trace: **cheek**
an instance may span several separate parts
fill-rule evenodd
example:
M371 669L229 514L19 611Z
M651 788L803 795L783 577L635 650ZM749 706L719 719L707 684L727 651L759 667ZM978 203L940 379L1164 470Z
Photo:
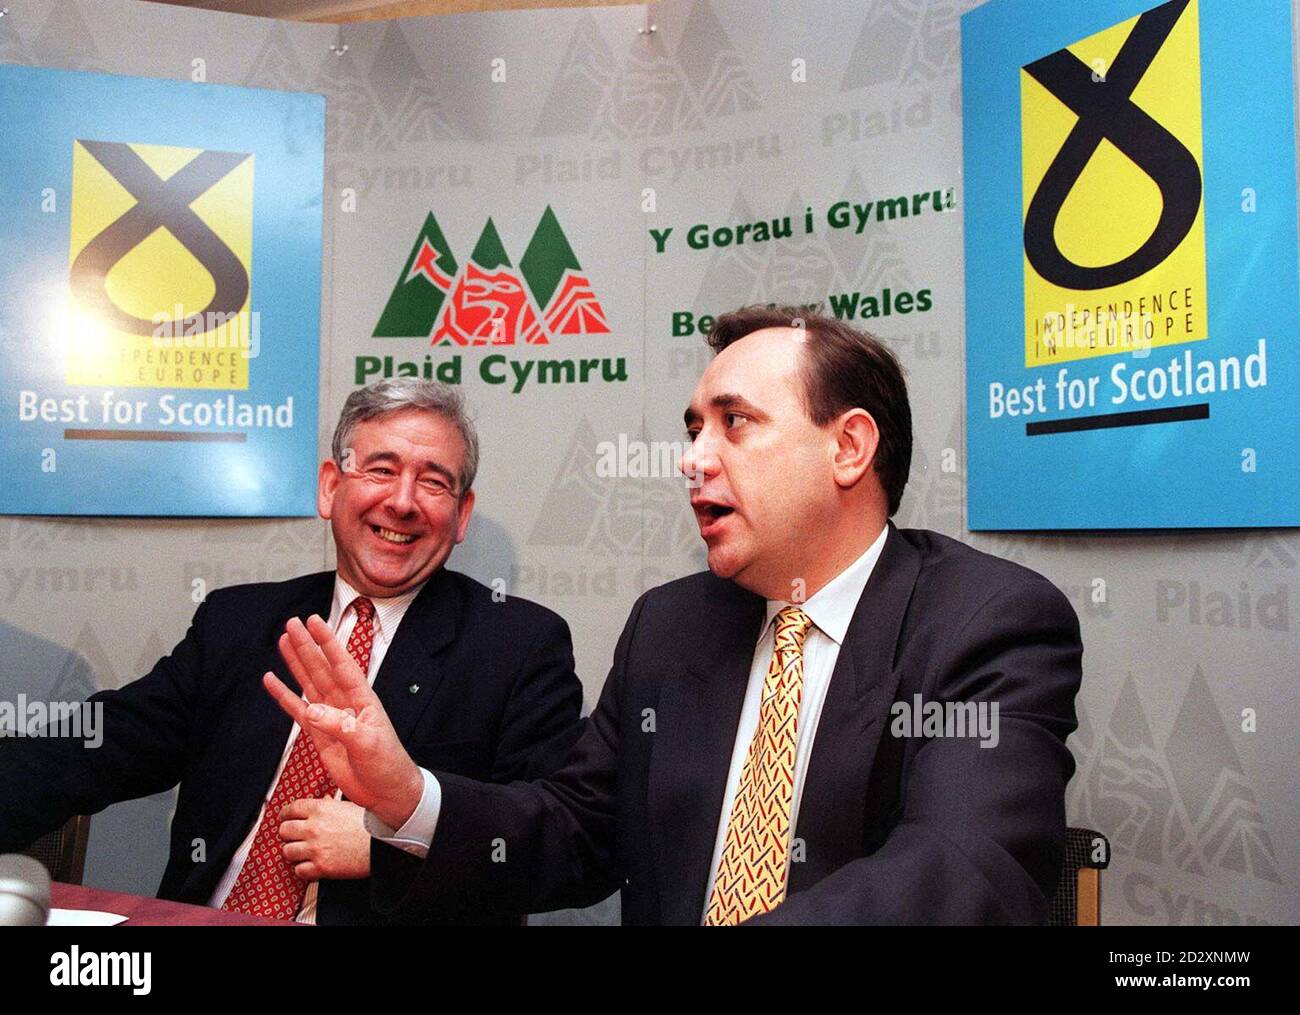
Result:
M426 508L424 512L425 522L431 531L442 536L454 536L459 521L454 499L447 498Z
M804 455L794 454L778 455L773 455L765 468L760 482L756 483L751 493L752 501L757 507L756 516L759 525L766 530L798 531L800 520L806 517L817 502L816 498L821 487L820 478L809 467L808 459Z

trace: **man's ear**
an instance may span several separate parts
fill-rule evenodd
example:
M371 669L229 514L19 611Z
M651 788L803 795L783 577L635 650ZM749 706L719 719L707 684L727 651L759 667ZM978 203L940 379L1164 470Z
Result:
M475 494L472 488L461 498L461 502L458 506L459 516L455 543L460 544L465 538L475 502Z
M833 423L835 442L832 459L832 468L836 484L846 489L855 485L872 469L880 437L878 428L873 417L866 410L854 407L843 414Z
M337 464L331 459L326 459L321 463L318 475L317 509L320 517L327 520L331 518L333 499L341 478L341 472Z

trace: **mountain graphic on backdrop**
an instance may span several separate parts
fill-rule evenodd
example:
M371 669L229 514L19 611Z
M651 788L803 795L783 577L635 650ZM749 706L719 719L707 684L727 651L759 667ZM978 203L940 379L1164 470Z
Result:
M546 327L553 335L606 334L609 329L602 309L552 209L548 205L520 262L520 270L538 306L544 308L542 312Z
M605 95L597 114L593 137L612 140L658 136L702 128L704 121L696 99L679 67L653 43L643 41L642 46L629 52L611 88Z
M393 337L431 335L457 272L457 263L434 214L429 212L412 248L388 302L373 333L375 337Z
M516 269L512 264L493 220L489 217L467 262L460 266L434 214L429 212L412 246L373 333L374 337L432 337L433 344L477 345L548 344L553 337L610 334L605 312L554 211L547 205Z
M52 10L31 42L31 52L36 56L32 63L69 70L103 72L106 67L97 47L81 3L64 1L50 6ZM97 9L91 19L103 16Z
M287 31L283 23L275 22L242 80L244 86L284 90L301 90L306 80L306 74Z
M517 340L527 344L546 344L548 339L529 300L522 278L511 263L493 222L489 217L463 272L453 283L446 311L433 335L433 344L437 345L449 342L457 345L512 344Z
M382 117L382 107L368 81L361 72L351 50L340 53L327 50L316 76L309 86L311 90L326 94L327 136L337 151L353 153L365 151L367 140L376 131L374 126Z
M579 17L561 60L561 66L550 88L534 132L535 136L555 136L567 134L588 134L605 95L614 82L618 68L617 62L594 17L585 10Z
M1092 811L1084 817L1090 826L1104 831L1116 851L1156 864L1184 852L1192 833L1176 798L1165 756L1157 747L1133 677L1129 673L1098 747L1098 754L1090 770ZM1192 865L1192 873L1204 874L1204 869Z
M696 315L715 314L721 308L730 309L757 301L757 282L763 271L765 260L763 248L750 244L713 248L692 307ZM727 221L742 222L754 221L752 211L743 194L738 191L729 210Z
M793 237L782 242L763 245L766 263L758 284L760 293L767 301L800 306L823 303L834 285L835 263L823 233L804 233L801 220L806 203L796 190L791 194L782 213L792 224Z
M0 549L19 549L43 552L66 545L95 544L114 544L120 541L114 530L105 526L101 521L87 519L75 527L50 522L16 518L8 520L0 520Z
M0 62L14 64L31 65L36 63L36 56L16 29L12 18L0 19Z
M258 547L258 559L265 555L280 555L319 552L322 547L323 533L313 519L277 521L262 525L215 526L203 530L200 540L203 544L253 546Z
M1243 771L1240 759L1228 734L1228 724L1215 703L1203 671L1197 665L1167 740L1165 750L1173 782L1192 825L1195 843L1205 863L1281 884L1276 858L1253 791ZM1189 864L1190 849L1186 858L1174 856L1180 867Z
M706 116L717 117L760 110L761 106L753 80L745 69L735 48L718 19L710 3L701 0L693 5L686 19L676 54L676 59Z
M599 478L596 471L598 438L589 420L584 417L574 431L555 476L542 501L528 540L530 546L587 547L597 517L606 507L614 482Z
M708 120L762 109L754 82L707 0L698 0L688 12L676 50L669 56L659 36L635 36L620 62L592 16L584 13L577 21L532 133L538 137L577 135L620 140L701 129Z
M1300 538L1293 535L1287 536L1274 532L1261 531L1253 533L1247 538L1244 551L1247 566L1268 568L1273 567L1292 568L1296 566L1297 553L1300 549Z
M895 227L889 222L873 222L860 234L850 229L832 230L825 239L839 270L839 276L844 286L871 291L886 287L908 290L915 288L915 281L895 235ZM864 195L873 193L858 168L853 167L839 196L838 201L862 202Z
M460 121L461 110L439 92L439 82L446 88L445 78L437 81L428 74L399 23L389 22L363 73L354 48L326 51L308 88L329 96L326 111L330 142L338 151L386 153L405 147L424 147L442 140L462 138L466 133ZM276 74L287 80L296 72L296 59L286 39L272 38L254 63L262 67L267 86L276 86ZM426 59L437 62L439 56L424 45L420 47Z
M701 552L702 544L684 483L675 477L640 478L604 478L597 475L598 437L589 420L584 418L576 427L555 475L541 503L527 543L531 546L574 548L597 556L640 556L646 559L668 559Z
M882 84L911 85L924 84L957 71L960 62L959 19L965 5L957 0L884 0L870 6L841 82L841 92Z
M426 71L399 21L389 21L371 66L369 78L372 94L386 98L380 107L380 116L371 120L368 148L383 150L415 146L422 149L436 141L462 137L466 134L459 120L463 112L453 101L443 98L435 78ZM437 39L424 39L420 48L424 56L445 70L445 61L438 61L439 54L431 53L429 48Z
M1203 877L1211 867L1225 869L1274 883L1281 883L1276 856L1254 793L1246 777L1230 734L1236 724L1220 712L1199 665L1182 700L1162 752L1157 746L1132 673L1127 676L1106 728L1096 736L1091 726L1073 741L1079 771L1072 792L1072 816L1106 833L1116 851L1158 865L1170 865Z

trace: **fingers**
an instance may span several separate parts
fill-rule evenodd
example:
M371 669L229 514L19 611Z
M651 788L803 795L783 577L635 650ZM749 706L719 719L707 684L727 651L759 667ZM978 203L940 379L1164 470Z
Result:
M299 798L286 805L281 809L279 817L283 821L294 819L309 819L320 811L322 800L315 798Z
M311 827L310 822L303 820L287 820L280 823L278 831L281 839L287 842L305 841Z
M306 630L324 655L329 664L330 674L337 689L349 694L369 689L366 677L326 623L319 616L313 615L307 621Z
M289 690L275 674L269 671L262 677L264 687L281 708L302 727L307 723L305 718L308 705L300 696Z
M302 713L303 717L302 725L306 728L343 741L346 747L353 748L358 727L355 713L350 709L342 709L316 702L305 707Z
M319 700L321 696L319 691L311 679L310 674L293 641L286 631L277 642L280 654L294 678L302 689L303 694L310 700Z
M337 702L338 689L336 680L328 660L313 637L299 619L295 617L290 619L286 625L286 633L298 662L305 671L306 678L316 690L315 700ZM328 626L317 618L308 618L315 619L328 630Z
M305 842L299 841L285 842L281 849L283 856L292 864L300 863L311 859L314 851L312 846Z
M308 861L297 864L294 868L294 873L296 877L303 881L312 882L320 880L323 876L323 872L314 862Z

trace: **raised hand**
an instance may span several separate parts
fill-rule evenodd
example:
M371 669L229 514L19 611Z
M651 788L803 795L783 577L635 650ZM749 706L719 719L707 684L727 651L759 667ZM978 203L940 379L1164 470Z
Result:
M270 671L263 676L263 685L284 711L312 736L326 770L348 799L369 810L393 828L401 827L415 810L423 791L423 777L399 740L386 713L361 670L320 617L312 615L305 626L296 618L291 618L279 643L280 652L306 698L295 695Z

